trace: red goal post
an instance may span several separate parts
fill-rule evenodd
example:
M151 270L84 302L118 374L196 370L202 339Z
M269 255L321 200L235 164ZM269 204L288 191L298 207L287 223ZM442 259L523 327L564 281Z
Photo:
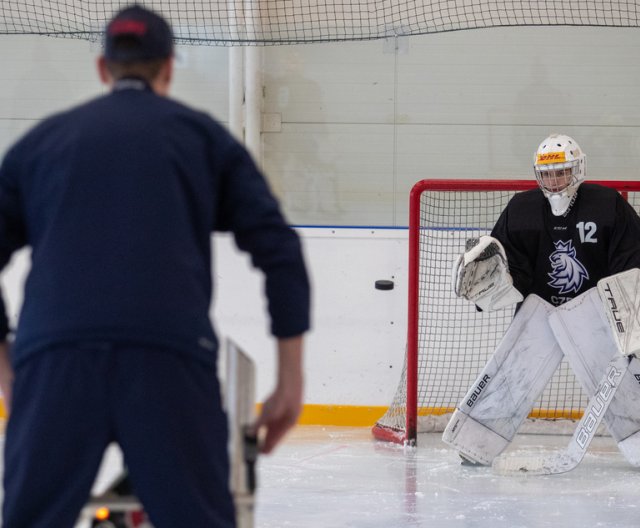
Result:
M441 431L453 410L488 359L511 321L513 308L478 314L472 304L456 298L450 287L450 270L455 259L464 249L465 239L488 234L510 198L517 192L537 188L535 180L431 180L417 181L410 193L408 283L408 319L405 363L399 385L390 407L372 428L375 437L381 440L414 445L419 431ZM587 400L564 360L529 417L535 420L578 420ZM640 210L640 181L589 181L617 189L636 209Z

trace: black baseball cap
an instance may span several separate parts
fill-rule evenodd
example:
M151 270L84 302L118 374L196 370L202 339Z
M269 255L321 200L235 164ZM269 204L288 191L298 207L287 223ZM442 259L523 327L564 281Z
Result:
M118 12L108 24L105 30L105 38L104 55L107 60L118 62L132 62L168 58L173 54L173 33L167 21L159 15L139 5L133 5Z

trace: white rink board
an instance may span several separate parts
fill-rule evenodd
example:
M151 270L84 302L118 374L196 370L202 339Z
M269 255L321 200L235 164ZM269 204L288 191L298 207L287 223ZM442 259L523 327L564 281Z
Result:
M399 382L405 355L407 315L407 286L408 230L402 229L349 228L299 228L312 283L312 329L306 340L306 404L321 404L387 406L391 402ZM275 374L275 343L270 337L260 274L250 266L247 256L240 254L229 234L214 236L214 305L212 313L220 339L231 336L257 363L257 400L262 401L271 390ZM467 370L453 372L446 364L433 364L430 380L455 380L465 391L493 350L482 336L490 336L492 329L477 319L485 319L486 315L475 311L473 305L454 297L449 284L450 266L469 233L459 229L438 231L438 236L460 239L451 246L451 253L442 256L437 264L429 263L429 272L436 275L442 291L438 292L442 311L452 313L453 339L460 338L473 319L483 330L474 347L476 360ZM25 250L17 253L2 275L2 287L11 323L16 324L22 300L22 284L29 265L29 252ZM377 279L394 280L395 288L390 291L375 290L374 284ZM457 348L452 340L444 352L452 354ZM454 404L464 395L450 395Z
M299 230L302 238L313 289L313 328L306 341L306 403L353 405L388 405L396 388L404 358L406 319L407 229L372 229L303 228ZM257 362L257 398L260 402L271 391L275 373L275 342L270 338L260 274L250 266L247 256L239 253L230 235L215 235L214 240L214 307L212 313L221 342L226 337L232 338ZM22 285L30 264L29 250L17 252L1 276L2 288L12 326L16 324L23 297ZM394 280L395 288L390 291L375 290L374 284L377 279Z
M365 405L389 406L399 382L405 354L407 313L407 286L408 230L402 229L349 228L299 228L312 283L312 329L306 340L306 402L310 404ZM275 345L269 334L260 274L250 266L248 258L237 251L230 235L214 236L214 306L212 312L220 338L231 337L257 362L257 400L262 401L272 388L275 372ZM430 264L430 272L436 274L442 286L443 308L457 314L452 324L459 332L464 332L466 318L484 318L471 305L455 297L451 292L449 284L450 267L457 254L453 249L451 254L443 255L437 266ZM12 325L16 324L22 300L22 284L29 265L29 251L20 251L2 275L3 292ZM484 364L484 358L467 373L439 371L432 372L431 379L468 376L468 382L461 381L465 388ZM440 231L439 236L457 238L461 249L468 234L465 230ZM394 280L395 288L390 291L375 290L374 284L377 279ZM494 350L479 343L478 349L485 357Z
M407 229L347 228L299 228L312 283L312 329L306 341L306 403L316 404L367 405L388 405L397 386L403 362L406 337L407 261ZM260 402L272 387L274 372L274 345L269 336L260 275L250 268L247 258L237 252L230 236L216 236L216 298L214 312L220 334L230 336L252 355L257 364L257 396ZM389 291L376 290L373 285L377 279L394 280L395 288Z

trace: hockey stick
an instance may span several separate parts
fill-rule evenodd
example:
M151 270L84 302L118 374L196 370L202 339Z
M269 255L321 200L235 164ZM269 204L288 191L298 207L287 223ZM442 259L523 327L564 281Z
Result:
M616 354L607 367L604 375L594 394L591 398L579 423L566 449L546 456L500 456L495 459L492 466L494 473L501 475L548 475L564 473L573 470L582 460L616 392L633 356L627 356Z

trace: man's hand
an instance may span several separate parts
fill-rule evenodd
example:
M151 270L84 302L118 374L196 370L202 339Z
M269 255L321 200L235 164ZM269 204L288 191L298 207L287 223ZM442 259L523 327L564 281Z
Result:
M5 408L8 414L10 412L11 402L11 389L13 381L13 370L11 366L9 354L10 346L8 342L4 341L0 343L0 388L4 401Z
M256 431L265 435L260 448L261 453L270 453L277 444L281 441L284 436L295 424L301 411L303 398L302 349L302 336L278 340L278 378L276 388L263 404L261 413L255 425Z

